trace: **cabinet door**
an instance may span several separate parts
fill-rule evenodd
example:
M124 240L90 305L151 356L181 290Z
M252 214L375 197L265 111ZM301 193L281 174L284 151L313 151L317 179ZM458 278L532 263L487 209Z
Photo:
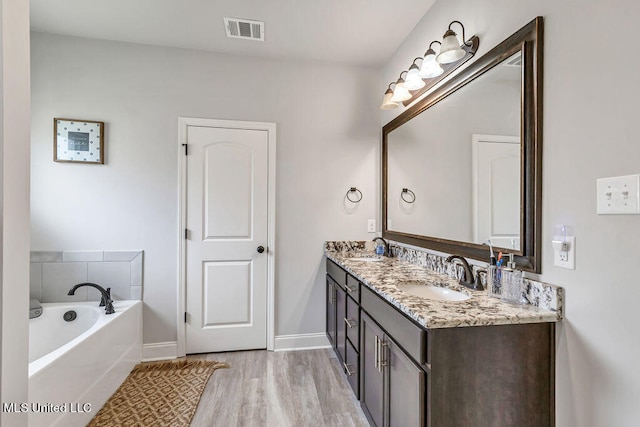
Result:
M336 322L335 347L341 363L344 362L346 357L346 323L343 321L346 316L346 310L347 298L345 290L341 286L337 285L335 287L335 300Z
M360 331L361 335L360 348L360 397L361 405L371 424L375 427L383 427L384 415L384 377L385 371L380 367L379 360L379 343L383 340L384 336L383 332L372 320L367 314L361 312Z
M331 344L335 349L336 337L336 311L335 290L337 286L335 282L331 277L327 275L326 280L327 285L326 290L326 330L327 336Z
M358 354L349 340L347 340L346 345L346 357L343 366L345 370L345 374L347 375L347 380L351 387L356 397L359 398L359 356Z
M425 374L389 337L385 337L382 349L382 363L388 371L388 401L387 426L415 427L424 426L425 388Z

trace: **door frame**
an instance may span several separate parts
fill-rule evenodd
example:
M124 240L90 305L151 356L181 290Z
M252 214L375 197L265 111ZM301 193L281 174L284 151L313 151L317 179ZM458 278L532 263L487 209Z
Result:
M187 158L183 144L187 139L188 126L196 126L220 128L252 130L263 130L268 132L268 169L267 220L268 233L267 242L267 339L267 350L273 351L275 346L275 259L276 255L275 244L276 204L275 192L276 154L276 124L268 122L253 122L184 117L178 117L178 176L179 180L178 191L179 206L178 213L178 246L179 250L178 265L177 304L177 353L178 357L186 356L186 325L184 317L186 310L186 240L184 236L186 227L187 187Z

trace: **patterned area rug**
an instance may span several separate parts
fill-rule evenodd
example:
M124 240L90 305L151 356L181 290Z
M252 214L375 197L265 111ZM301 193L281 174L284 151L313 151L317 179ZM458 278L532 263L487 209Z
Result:
M138 364L87 426L92 427L150 426L189 426L201 396L211 375L216 369L229 367L224 363L199 360L191 361L182 361Z

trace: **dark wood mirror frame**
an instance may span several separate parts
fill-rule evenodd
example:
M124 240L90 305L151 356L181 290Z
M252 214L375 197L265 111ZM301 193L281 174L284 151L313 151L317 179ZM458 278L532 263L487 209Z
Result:
M489 261L489 248L485 245L412 234L388 230L387 216L388 184L388 134L438 102L474 80L501 62L517 52L521 52L523 60L522 76L521 119L521 202L520 218L521 242L520 250L514 252L518 268L540 274L541 250L541 207L542 115L543 55L543 17L537 17L480 58L391 121L383 127L382 146L382 185L383 237L395 241L448 253L453 253L483 261Z

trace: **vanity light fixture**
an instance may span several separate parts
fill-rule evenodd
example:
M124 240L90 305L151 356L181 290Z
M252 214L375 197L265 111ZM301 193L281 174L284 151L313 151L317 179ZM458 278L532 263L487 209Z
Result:
M395 84L395 82L393 82L388 85L388 88L385 93L382 104L381 103L380 109L385 110L390 110L399 107L399 104L390 100L392 99L393 93L394 93L390 86Z
M440 82L444 78L471 58L478 49L479 39L476 35L465 41L465 29L461 21L453 20L449 25L443 37L443 41L432 41L423 56L415 58L407 71L403 71L397 81L390 84L385 92L380 109L389 110L396 108L402 104L407 105ZM463 44L460 45L457 35L451 28L456 22L462 29ZM440 45L440 51L437 55L432 47L435 43ZM420 58L421 62L420 66L416 63ZM394 89L390 87L395 84Z
M441 75L444 71L440 65L436 60L436 55L434 51L431 46L435 43L441 45L440 41L432 41L424 55L420 70L419 75L422 79L436 77Z
M422 57L418 57L414 59L414 60L407 73L406 80L404 86L407 90L411 91L416 90L423 88L426 84L423 79L420 75L420 68L416 63L417 60L422 60Z
M390 101L397 102L402 102L411 98L413 96L409 92L405 85L405 81L401 75L409 72L405 70L405 71L401 72L399 77L397 81L396 80L396 85L393 91L393 94Z
M448 30L444 33L442 42L440 52L436 57L436 61L441 64L456 62L464 57L466 53L464 49L462 49L456 34L451 28L451 27L455 22L461 26L462 30L463 43L469 47L470 42L465 41L465 32L463 24L459 21L455 20L449 24Z

